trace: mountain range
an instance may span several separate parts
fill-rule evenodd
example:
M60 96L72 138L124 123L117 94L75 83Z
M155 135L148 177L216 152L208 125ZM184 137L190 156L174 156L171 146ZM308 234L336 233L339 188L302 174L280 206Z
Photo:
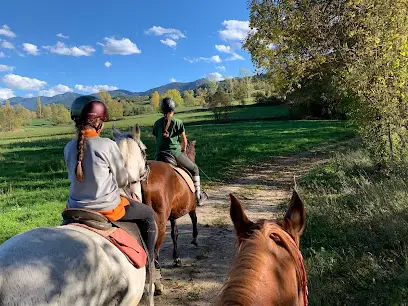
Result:
M114 90L109 92L113 98L117 97L138 96L149 96L157 90L159 94L163 94L171 89L178 89L181 93L186 90L195 90L198 88L203 87L206 83L206 79L200 79L192 82L181 83L183 82L174 82L158 87L150 89L144 92L133 92L126 90L120 89ZM74 92L68 92L66 93L57 95L52 97L40 96L41 102L42 105L55 104L62 104L70 108L72 102L78 97L82 95ZM28 109L34 110L36 106L37 97L28 98L18 97L14 97L9 99L11 105L15 105L19 104Z

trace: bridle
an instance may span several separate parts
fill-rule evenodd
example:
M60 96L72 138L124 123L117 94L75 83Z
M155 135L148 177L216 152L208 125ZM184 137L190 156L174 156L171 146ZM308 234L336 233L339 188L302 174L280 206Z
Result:
M296 251L297 259L299 263L300 269L300 283L303 295L303 301L304 301L303 305L306 306L308 305L308 289L306 271L305 269L303 257L300 251L298 246L293 238L286 231L282 229L283 234L286 236Z

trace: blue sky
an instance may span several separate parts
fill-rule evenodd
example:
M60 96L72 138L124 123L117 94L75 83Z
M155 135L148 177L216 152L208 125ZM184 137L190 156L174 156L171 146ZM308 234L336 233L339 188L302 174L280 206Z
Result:
M172 80L183 82L192 81L212 74L219 78L238 75L240 67L253 70L249 54L241 49L240 41L248 31L248 18L247 1L229 0L208 1L184 0L150 1L132 0L97 0L40 0L36 1L14 0L2 3L0 13L0 99L21 96L53 95L69 91L73 91L84 94L94 92L101 88L112 89L118 88L133 91L142 91L168 83Z

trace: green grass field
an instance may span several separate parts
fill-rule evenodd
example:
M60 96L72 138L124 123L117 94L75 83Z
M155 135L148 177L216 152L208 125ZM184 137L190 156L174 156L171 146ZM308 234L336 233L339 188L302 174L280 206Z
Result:
M0 140L0 242L18 233L33 227L55 225L60 222L60 213L67 198L69 185L63 158L63 147L75 134L72 126L63 127L33 126L24 131L8 134ZM338 141L353 136L354 131L343 122L331 121L258 121L238 122L227 124L214 124L206 112L180 113L187 125L188 138L197 140L197 162L201 168L210 178L202 177L204 185L216 184L221 181L225 182L237 177L242 167L261 161L269 157L306 150L323 143ZM154 143L150 126L159 115L131 117L114 123L120 127L132 125L137 122L142 123L142 138L148 148L148 158L154 159ZM268 110L270 116L280 116L285 110L279 107L271 107L266 110L261 107L254 108L238 108L233 110L234 116L244 118L257 113L263 117ZM112 123L108 123L103 136L110 137L110 127ZM198 125L192 125L196 118Z
M311 172L303 178L301 184L303 188L302 193L307 206L307 226L302 241L301 249L306 262L308 272L310 305L407 305L408 295L408 168L405 164L392 171L380 171L365 152L357 149L338 156L329 163Z

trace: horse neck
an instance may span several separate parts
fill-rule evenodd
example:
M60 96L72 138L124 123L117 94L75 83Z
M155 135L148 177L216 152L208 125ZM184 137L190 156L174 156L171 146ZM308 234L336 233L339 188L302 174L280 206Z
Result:
M255 231L251 238L244 240L240 246L235 262L231 268L228 279L220 294L217 305L274 305L278 304L299 305L303 300L298 287L299 270L296 263L298 261L294 257L293 251L273 241L269 235L277 235L281 241L287 238L277 224L276 227L258 230Z
M145 161L142 155L141 150L139 146L134 140L127 138L120 142L119 148L121 152L124 159L125 166L132 177L132 180L136 180L140 179L140 175L143 170L145 166Z

